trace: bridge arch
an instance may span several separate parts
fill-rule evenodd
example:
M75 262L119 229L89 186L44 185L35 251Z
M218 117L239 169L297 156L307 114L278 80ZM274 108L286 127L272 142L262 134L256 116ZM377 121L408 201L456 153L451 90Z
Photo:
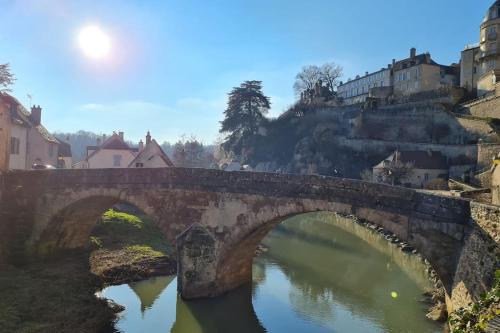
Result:
M88 243L89 236L102 214L115 205L121 203L127 203L137 208L159 225L159 218L154 210L139 197L127 194L122 191L114 189L108 189L99 191L91 190L72 191L71 193L64 193L54 196L50 193L39 201L40 208L40 212L29 241L30 246L34 247L40 254L50 252L56 249L72 249L85 247Z

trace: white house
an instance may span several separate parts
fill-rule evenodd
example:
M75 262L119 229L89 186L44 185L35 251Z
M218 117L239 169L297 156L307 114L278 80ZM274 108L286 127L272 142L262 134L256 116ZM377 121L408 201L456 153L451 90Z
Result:
M409 175L401 181L404 185L418 188L422 188L434 179L448 179L449 173L449 167L446 157L439 152L433 151L395 151L391 155L375 166L373 168L373 181L378 182L384 182L383 170L389 164L398 161L404 163L412 163L412 169Z
M146 136L146 142L145 147L141 139L139 146L139 152L129 165L128 168L154 168L173 167L174 165L158 143L153 139L152 139L149 130Z
M60 143L41 123L41 114L42 110L40 106L33 106L30 113L18 100L9 94L3 93L2 97L3 102L7 107L11 116L9 169L20 170L27 169L31 169L34 164L46 164L56 166L58 159L58 152Z
M119 132L118 134L114 132L112 136L111 136L101 144L97 146L91 146L87 147L87 158L83 161L76 163L72 168L88 168L92 169L107 168L127 168L135 158L138 152L138 148L131 148L124 140L124 132Z

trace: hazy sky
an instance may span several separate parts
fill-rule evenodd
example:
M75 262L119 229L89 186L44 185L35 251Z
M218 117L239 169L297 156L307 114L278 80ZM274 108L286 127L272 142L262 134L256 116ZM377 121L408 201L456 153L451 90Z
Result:
M493 0L313 0L304 1L284 0L150 0L103 0L99 1L57 0L0 0L0 63L10 62L17 79L13 92L25 105L30 104L26 94L33 94L33 103L43 106L42 121L50 131L74 131L83 129L101 133L122 130L128 139L137 140L149 129L157 140L175 141L183 134L193 134L209 144L217 137L228 91L246 79L262 80L265 93L271 97L273 105L270 115L276 116L295 100L292 87L295 74L305 65L334 61L344 67L344 79L386 66L394 58L400 59L408 56L410 46L416 47L418 52L430 51L435 60L443 64L458 63L464 44L478 42L480 21ZM88 58L77 44L81 28L96 24L110 37L111 49L108 55L99 59Z

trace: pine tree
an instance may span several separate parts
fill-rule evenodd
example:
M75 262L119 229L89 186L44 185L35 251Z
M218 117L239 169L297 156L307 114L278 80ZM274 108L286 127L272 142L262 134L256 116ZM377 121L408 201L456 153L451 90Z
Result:
M238 87L234 87L229 94L229 98L227 108L224 113L225 118L221 123L221 127L220 132L227 134L226 141L223 146L228 150L238 149L238 143L257 133L260 125L264 119L264 117L271 105L269 97L265 96L262 91L262 81L245 81Z

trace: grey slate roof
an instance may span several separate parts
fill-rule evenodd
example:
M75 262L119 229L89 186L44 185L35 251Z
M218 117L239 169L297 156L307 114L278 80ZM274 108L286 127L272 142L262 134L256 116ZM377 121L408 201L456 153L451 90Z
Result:
M441 152L433 151L396 151L383 161L374 168L383 167L384 161L395 161L396 159L404 163L412 163L415 169L442 170L448 170L448 163L446 158Z

